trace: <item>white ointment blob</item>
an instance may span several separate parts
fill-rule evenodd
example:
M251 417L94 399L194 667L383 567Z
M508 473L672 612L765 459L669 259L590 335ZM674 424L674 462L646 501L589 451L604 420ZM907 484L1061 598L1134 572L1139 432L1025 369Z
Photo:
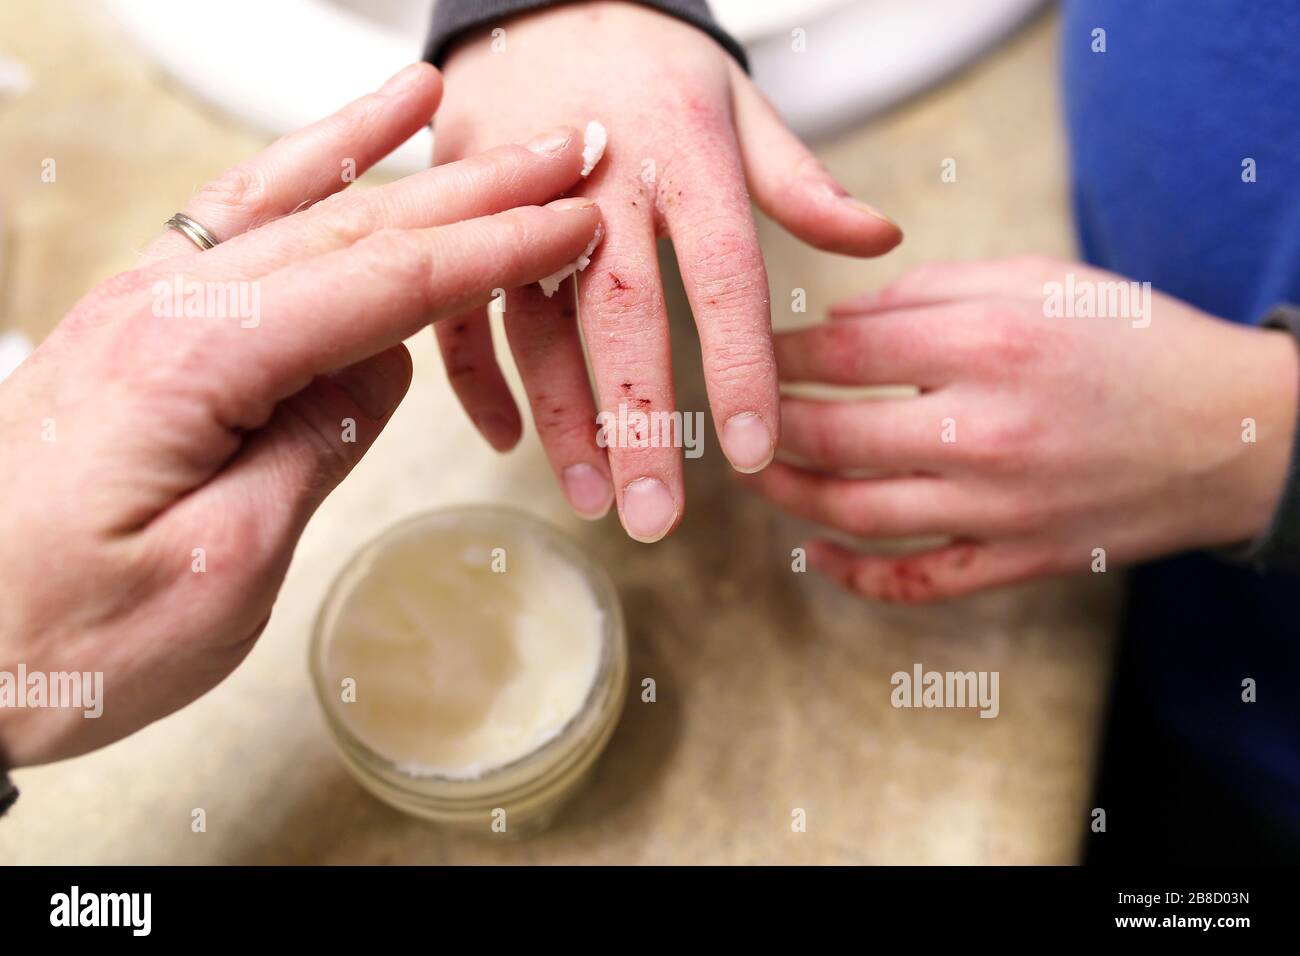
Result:
M584 270L590 263L591 255L603 237L603 227L598 225L592 240L578 259L556 273L539 280L539 285L546 298L552 297L564 280L577 272ZM585 178L591 173L603 157L607 143L607 133L602 124L597 121L590 121L584 131L583 165L581 176Z
M592 239L580 257L574 262L557 272L540 280L539 285L545 296L549 299L557 291L562 282L575 273L583 270L590 264L591 256L603 238L603 224L598 223Z
M471 779L530 754L558 734L583 707L598 673L603 643L604 614L583 572L526 529L491 534L453 527L438 531L435 538L413 532L376 554L340 610L326 659L326 672L336 689L349 677L355 680L355 701L335 700L334 712L361 742L409 774Z
M585 178L590 175L603 156L607 143L607 132L601 123L594 120L588 123L584 131L584 146L582 155L584 162L580 175Z

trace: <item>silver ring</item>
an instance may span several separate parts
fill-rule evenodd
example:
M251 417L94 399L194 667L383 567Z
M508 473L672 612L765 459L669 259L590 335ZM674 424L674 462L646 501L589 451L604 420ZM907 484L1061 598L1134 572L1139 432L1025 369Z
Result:
M214 247L218 244L218 240L203 226L183 213L177 212L164 225L178 231L195 243L200 249L205 251Z

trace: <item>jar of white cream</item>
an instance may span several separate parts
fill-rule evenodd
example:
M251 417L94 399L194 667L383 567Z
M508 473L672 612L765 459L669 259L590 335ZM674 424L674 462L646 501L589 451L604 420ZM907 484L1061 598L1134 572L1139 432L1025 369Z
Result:
M403 522L368 544L347 564L329 590L311 635L310 664L316 692L341 758L361 784L392 806L435 822L488 835L526 835L547 825L565 800L584 782L618 722L624 702L627 668L626 638L621 608L611 579L570 540L542 521L506 508L474 506L428 512Z

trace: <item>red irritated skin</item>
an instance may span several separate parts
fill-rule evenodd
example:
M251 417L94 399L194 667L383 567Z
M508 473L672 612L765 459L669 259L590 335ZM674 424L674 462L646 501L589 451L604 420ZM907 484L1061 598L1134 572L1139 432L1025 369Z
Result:
M376 439L409 386L412 365L402 341L429 325L488 302L495 288L530 284L574 261L601 227L600 210L590 199L561 197L581 178L581 137L573 127L531 130L524 140L366 192L343 191L342 162L353 158L358 173L428 123L443 88L436 69L419 63L323 122L293 134L199 190L184 210L222 241L206 252L171 230L155 239L138 268L103 282L84 297L24 364L0 385L0 672L102 674L102 696L89 707L0 707L0 763L15 766L66 758L120 738L193 700L225 677L248 653L265 625L299 536L309 517ZM209 287L240 289L237 305L196 314L159 308L172 288Z
M823 539L808 543L808 562L852 591L882 601L930 602L1037 577L1143 560L1180 551L1245 543L1266 529L1285 485L1297 417L1297 350L1289 333L1224 322L1126 279L1076 263L1032 257L1004 261L936 263L913 269L891 285L836 307L828 323L776 336L776 353L782 380L858 386L911 384L921 388L917 397L824 402L787 396L782 403L783 430L778 463L743 482L787 512L863 538L950 537L951 543L902 556L859 553ZM1067 289L1090 309L1063 308L1058 294Z
M596 519L616 502L625 529L638 541L656 541L677 526L685 507L680 448L598 446L596 438L597 409L615 416L622 403L649 413L675 410L668 326L655 247L656 237L671 235L700 336L709 401L723 451L737 471L757 472L770 462L779 436L779 398L772 349L768 286L750 207L750 197L771 217L810 244L838 253L868 257L886 252L902 239L897 226L867 205L851 198L782 123L729 55L699 29L635 2L564 4L516 17L462 40L446 61L447 97L436 124L436 163L452 161L496 143L513 141L540 123L598 120L608 131L609 145L602 165L574 193L600 200L607 232L589 268L549 300L532 287L507 292L505 326L542 444L558 480L577 513ZM521 416L496 362L486 317L478 309L438 330L447 370L465 409L488 441L500 451L513 447L521 435ZM580 321L595 382L594 399L578 327Z

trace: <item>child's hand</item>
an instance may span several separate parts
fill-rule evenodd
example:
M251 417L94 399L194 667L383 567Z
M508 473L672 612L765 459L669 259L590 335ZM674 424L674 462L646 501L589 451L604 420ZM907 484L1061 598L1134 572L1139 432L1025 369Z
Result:
M922 389L918 397L841 402L783 398L782 462L744 480L778 505L804 518L866 538L948 535L951 544L906 556L863 555L821 540L809 545L808 562L865 597L922 603L1038 576L1091 568L1101 548L1109 567L1187 549L1243 543L1265 529L1285 483L1296 419L1297 351L1289 334L1220 322L1172 298L1154 293L1143 313L1141 294L1117 315L1110 297L1126 279L1077 264L1035 259L924 265L882 291L836 307L830 323L776 337L781 379L852 385L914 384ZM1090 288L1109 317L1058 316L1055 282L1071 309Z
M655 250L656 236L671 235L700 333L709 397L723 450L736 468L749 472L768 464L779 429L777 380L772 356L768 288L749 203L748 183L759 206L803 239L822 248L853 255L879 255L901 240L896 226L843 194L829 175L782 124L730 56L701 30L635 3L596 2L564 5L507 21L496 41L486 30L462 42L446 62L447 96L436 126L436 161L445 162L558 121L599 120L608 130L610 148L580 193L600 201L608 234L578 282L578 303L598 396L594 405L577 326L571 282L548 301L534 286L506 292L506 327L541 440L572 507L586 517L599 517L616 498L624 526L637 540L654 541L672 530L685 508L680 449L615 447L608 454L595 443L597 407L616 413L620 403L645 411L674 409L668 325ZM437 330L450 376L469 415L494 448L509 450L521 436L520 414L496 364L484 312L476 310Z

